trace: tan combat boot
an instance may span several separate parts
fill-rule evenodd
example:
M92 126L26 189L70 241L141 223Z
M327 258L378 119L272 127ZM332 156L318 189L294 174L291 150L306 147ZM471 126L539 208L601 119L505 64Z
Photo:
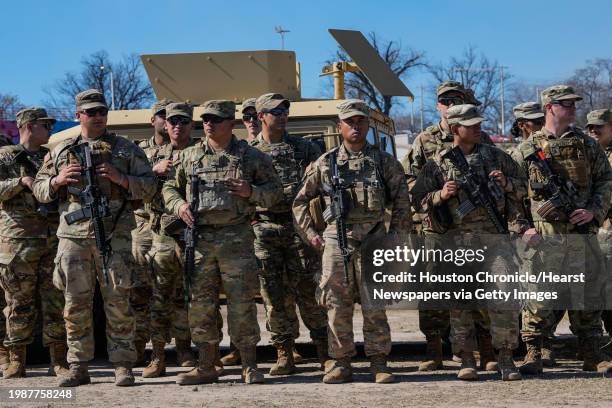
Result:
M132 370L132 362L118 362L114 363L115 369L115 386L131 386L135 384L135 379Z
M234 347L232 343L230 346L230 351L228 354L221 358L221 363L225 366L231 366L240 365L241 363L240 353L238 349L236 348L232 349L231 347Z
M553 346L552 348L553 343L552 339L544 336L543 340L541 352L543 366L549 368L556 367L556 361L554 355Z
M9 352L8 348L4 346L2 342L0 340L0 370L3 371L7 369L9 365L10 360L9 359Z
M256 356L256 346L251 346L246 348L242 348L240 351L242 362L242 379L244 383L249 384L263 384L265 380L264 375L257 369Z
M288 375L294 373L296 369L294 362L292 351L293 351L293 341L286 341L286 342L274 345L277 349L277 359L276 363L272 366L269 372L270 376Z
M57 342L49 344L50 358L50 366L48 371L48 375L53 376L67 375L69 370L69 366L66 359L67 351L67 345L63 342Z
M480 360L480 369L486 371L498 371L497 357L493 348L491 334L487 331L481 331L478 335L479 348Z
M612 371L612 361L607 361L601 352L599 342L599 336L591 336L590 337L579 339L579 345L583 358L583 371L596 371L599 373L607 373Z
M522 376L518 371L514 363L513 358L512 350L505 348L499 349L498 362L499 372L501 373L503 381L511 381L522 380Z
M145 378L156 378L165 375L166 371L165 356L165 343L163 342L153 341L153 348L150 362L147 367L143 368L142 377Z
M6 370L3 371L3 379L18 378L22 378L26 376L25 368L26 362L26 345L17 345L9 347L9 365Z
M199 358L197 366L188 372L180 373L177 377L176 383L180 385L186 385L207 384L215 382L218 380L218 375L214 365L216 354L215 352L216 344L206 344L199 347Z
M294 346L292 350L292 353L294 364L300 364L303 362L303 358L301 354L300 354Z
M478 374L476 366L476 361L474 357L473 352L470 351L468 352L465 351L461 353L461 360L462 358L461 366L457 378L461 380L469 381L473 381L478 379Z
M191 347L191 340L183 340L175 339L176 347L176 353L177 365L181 367L196 367L197 363L196 359Z
M323 341L319 341L315 342L315 345L318 359L320 363L321 370L325 370L325 366L326 362L331 359L330 358L328 352L328 345L327 341L321 340Z
M542 345L542 337L539 336L525 340L527 351L526 355L522 364L519 368L520 373L527 375L537 375L542 374L543 370L542 355L541 349Z
M444 368L443 367L442 338L438 335L433 336L426 336L426 358L420 363L418 367L418 371L432 371Z
M224 366L221 360L219 344L218 343L215 347L215 358L214 365L216 370L219 377L223 375L225 373L224 368Z
M352 369L350 359L351 358L345 357L344 358L332 359L327 361L325 368L325 374L323 378L323 382L327 384L336 384L350 382L353 380L352 375Z
M391 371L387 366L387 357L383 354L372 356L368 359L370 359L370 371L373 377L373 380L377 383L391 383L395 382L395 378Z
M92 383L88 371L88 363L70 363L69 372L65 375L60 376L58 384L59 387L75 387L81 385L88 384Z
M137 358L135 364L134 362L134 367L144 367L146 363L146 341L139 340L134 342L135 347L137 355Z

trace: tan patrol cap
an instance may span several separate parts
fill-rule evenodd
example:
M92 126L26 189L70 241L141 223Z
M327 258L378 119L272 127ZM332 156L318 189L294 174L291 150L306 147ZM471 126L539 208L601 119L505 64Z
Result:
M235 119L235 102L228 100L210 100L201 105L204 107L203 113L199 116L202 117L205 115L212 115L220 117L226 119Z
M464 87L460 82L454 81L447 81L440 83L437 87L436 91L438 97L445 93L452 91L455 91L460 93L464 95L465 97L466 91Z
M339 111L338 115L341 120L360 115L360 116L369 117L370 113L370 109L367 104L363 100L357 99L348 99L341 102L336 106Z
M242 102L241 108L241 112L244 113L246 109L247 109L251 108L256 110L256 98L248 98Z
M574 100L578 101L583 99L581 96L577 95L572 87L567 85L556 85L548 88L542 91L541 98L542 106L556 101L567 100Z
M587 115L587 126L592 125L599 126L608 124L612 124L612 111L609 109L599 109L591 111Z
M265 112L276 108L282 104L284 104L287 109L290 107L290 101L280 94L276 93L268 93L262 95L257 98L255 107L257 112Z
M543 118L545 116L542 110L541 104L537 102L530 101L530 102L521 103L513 107L513 113L516 119L524 119L528 120L537 119Z
M166 121L172 117L177 116L182 116L187 118L192 119L193 113L193 108L190 104L184 103L170 103L165 107L166 113Z
M458 124L464 126L471 126L482 122L484 118L480 116L475 105L469 104L465 104L461 105L457 105L450 107L447 111L447 121L449 125Z
M159 100L152 105L151 107L152 115L154 116L159 114L166 110L167 105L168 105L175 102L174 101L164 98L160 100Z
M75 98L77 112L79 111L96 107L103 107L108 108L105 98L102 92L96 89L91 89L78 93Z
M53 125L57 120L48 115L45 109L40 107L30 107L20 110L16 115L16 119L17 127L20 128L27 123L39 120L40 121L44 121L51 122Z

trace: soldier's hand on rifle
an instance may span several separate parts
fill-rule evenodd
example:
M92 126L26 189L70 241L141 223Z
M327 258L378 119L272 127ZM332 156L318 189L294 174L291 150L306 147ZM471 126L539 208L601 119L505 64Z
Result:
M316 249L320 251L323 250L325 243L324 239L319 235L315 235L310 241L311 245Z
M184 203L179 209L178 215L189 227L193 227L195 222L195 219L189 207L189 203Z
M96 171L99 176L109 179L112 182L126 188L125 184L126 180L126 176L122 173L115 167L109 163L103 163L96 166Z
M456 181L447 181L444 185L441 192L441 198L444 202L445 201L449 199L453 196L456 195L458 189L458 185Z
M66 166L61 170L57 176L52 179L51 187L56 191L62 186L78 182L78 178L81 174L81 166L78 164L71 164Z
M230 190L230 194L236 195L245 198L249 198L252 193L252 189L250 184L246 181L242 179L231 178L226 179L226 184L229 190Z
M28 176L25 176L20 178L19 183L21 186L26 187L31 191L32 191L32 185L34 180L32 177Z
M591 211L584 209L575 209L570 215L570 221L572 224L583 225L590 223L594 217L594 215Z
M488 175L493 178L494 178L497 183L502 189L503 190L506 188L507 184L507 180L504 174L499 170L494 170Z
M158 162L152 169L156 176L166 176L170 170L172 168L173 164L172 160L166 159Z
M524 243L528 246L533 247L537 246L541 240L541 237L537 232L535 228L530 228L523 233L522 239Z

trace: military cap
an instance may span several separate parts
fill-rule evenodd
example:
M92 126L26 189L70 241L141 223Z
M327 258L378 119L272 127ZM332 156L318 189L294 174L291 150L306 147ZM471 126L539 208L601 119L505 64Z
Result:
M612 126L612 111L609 109L600 109L591 111L587 115L587 126L592 125L598 126L602 125L611 124Z
M341 120L355 116L359 115L369 117L370 109L366 103L362 100L358 99L348 99L336 105L339 111L338 115Z
M582 100L583 98L575 93L574 89L570 86L566 85L557 85L547 88L542 91L541 98L542 106L556 101L565 100Z
M36 107L31 107L20 110L16 115L16 119L17 127L20 128L24 125L30 122L36 121L38 120L51 122L53 125L56 121L55 119L49 116L44 108Z
M199 116L202 117L205 115L212 115L227 119L235 119L235 102L228 100L210 100L201 105L204 107L203 113Z
M75 98L76 106L77 110L79 111L96 107L103 107L108 108L106 103L105 98L102 92L96 89L91 89L78 93Z
M438 97L445 93L452 91L455 91L465 95L466 92L464 87L460 82L454 81L446 81L439 84L436 89Z
M516 119L527 119L525 120L539 119L544 117L542 110L541 104L537 102L533 102L528 102L522 103L513 107L513 113Z
M457 124L465 126L471 126L480 123L484 120L479 114L475 105L469 104L464 104L460 105L456 105L451 107L447 110L447 121L449 125Z
M255 107L257 112L266 112L276 108L283 103L287 109L290 107L290 101L280 94L276 93L270 93L259 96L257 99Z
M165 108L166 112L166 120L174 116L182 116L187 118L192 119L193 113L193 108L190 104L184 103L177 103L174 102L167 104Z
M174 101L164 98L163 99L156 101L151 107L152 115L154 116L161 113L166 110L167 105L168 105L175 102Z
M256 110L256 98L250 98L248 99L247 99L242 102L241 111L243 114L247 108L252 108Z

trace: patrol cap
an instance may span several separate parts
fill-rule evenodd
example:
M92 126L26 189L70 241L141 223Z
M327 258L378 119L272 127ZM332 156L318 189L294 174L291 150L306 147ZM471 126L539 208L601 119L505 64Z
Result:
M182 116L187 118L192 119L193 113L193 107L189 104L180 102L178 103L173 102L166 105L165 109L166 111L166 120L174 116Z
M542 91L541 98L542 106L556 101L565 100L582 100L583 98L575 93L574 89L570 86L566 85L557 85L547 88Z
M465 97L465 89L463 85L459 82L455 81L447 81L440 83L437 87L436 91L438 97L445 93L452 91L455 91L460 93L464 95Z
M528 120L537 119L543 118L545 116L542 110L541 104L537 102L530 101L530 102L521 103L513 107L513 113L516 119L524 119Z
M167 105L168 105L174 102L174 101L164 98L160 100L159 100L152 105L151 107L152 115L154 116L159 114L166 110Z
M202 114L199 116L202 117L205 115L212 115L220 117L226 119L235 119L235 102L228 100L210 100L205 102L202 105L204 109Z
M600 109L591 111L587 115L587 126L592 125L598 126L602 125L611 124L612 126L612 111L609 109Z
M282 104L284 104L287 109L290 107L290 101L280 94L276 93L268 93L262 95L257 98L255 107L257 112L266 112L276 108Z
M471 126L482 122L484 118L480 116L475 105L469 104L465 104L461 105L457 105L450 107L447 111L447 121L449 125L458 124L464 126Z
M252 108L256 110L256 98L251 98L247 99L242 102L241 111L243 113L244 113L246 109Z
M96 89L90 89L79 93L76 95L75 99L77 111L79 111L96 107L103 107L108 108L105 98L102 92Z
M370 113L370 109L366 103L362 100L358 99L348 99L341 102L336 106L339 111L338 116L342 120L355 116L360 115L365 117L369 117Z
M55 119L49 116L44 108L36 107L31 107L20 110L16 115L16 119L17 127L20 128L24 125L30 122L37 121L37 120L51 122L53 125L56 121Z

